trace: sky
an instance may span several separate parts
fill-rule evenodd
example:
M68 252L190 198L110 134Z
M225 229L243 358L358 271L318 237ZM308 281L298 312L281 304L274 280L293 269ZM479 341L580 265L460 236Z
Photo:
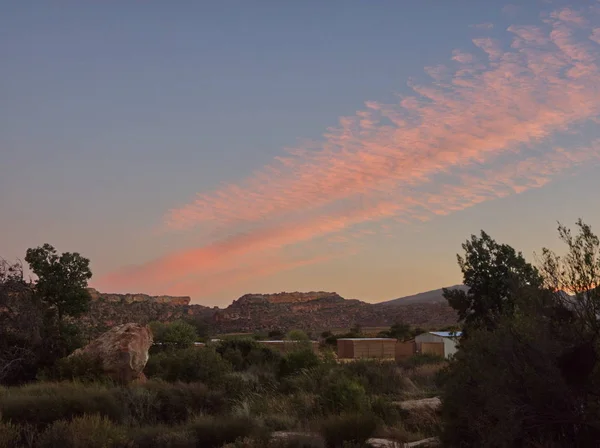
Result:
M374 303L462 282L456 258L465 239L481 230L521 251L532 262L543 246L559 250L557 221L572 227L579 216L600 231L600 209L596 206L600 180L600 3L589 1L478 2L465 0L428 2L343 0L178 2L150 1L93 2L23 0L0 3L0 257L23 260L26 249L50 242L59 251L75 251L90 259L93 276L90 285L104 292L186 295L199 304L224 307L243 294L323 290Z

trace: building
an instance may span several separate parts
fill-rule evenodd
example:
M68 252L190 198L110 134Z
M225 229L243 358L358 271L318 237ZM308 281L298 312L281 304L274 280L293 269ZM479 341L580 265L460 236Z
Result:
M416 349L418 353L427 353L436 354L445 358L448 358L457 352L459 339L463 332L426 332L415 337Z
M393 338L342 338L337 340L337 354L338 358L345 359L372 358L395 358L395 347L397 340Z
M305 341L283 340L261 340L256 342L260 344L282 353L287 353L300 349L308 348L317 353L319 344L317 341Z

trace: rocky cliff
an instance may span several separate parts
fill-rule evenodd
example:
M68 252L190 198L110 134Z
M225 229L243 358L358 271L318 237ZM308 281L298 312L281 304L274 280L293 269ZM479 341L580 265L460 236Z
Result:
M127 294L101 293L93 288L87 288L93 301L101 300L112 303L120 303L129 304L138 302L167 304L172 305L189 305L191 298L188 296L151 296L144 294Z
M149 296L142 294L105 294L94 291L90 312L78 320L87 327L93 329L92 336L113 326L129 322L144 324L154 320L165 322L181 319L188 319L203 323L208 326L213 334L232 332L251 332L265 330L278 330L301 329L313 331L348 328L356 324L372 327L380 327L389 326L397 322L403 322L416 326L439 328L456 323L457 315L446 303L416 303L402 304L402 300L394 303L371 304L351 299L345 299L335 292L298 292L270 294L246 294L224 309L206 307L199 305L190 305L188 297Z

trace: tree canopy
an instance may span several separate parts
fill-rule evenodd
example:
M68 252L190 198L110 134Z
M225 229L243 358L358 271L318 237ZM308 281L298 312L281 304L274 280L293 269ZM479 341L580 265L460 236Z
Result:
M25 259L28 263L32 272L38 277L35 283L35 296L56 310L59 321L65 316L77 317L89 309L90 296L86 288L88 280L93 276L89 266L89 259L83 257L78 253L65 252L59 255L54 247L49 244L44 244L43 246L27 250Z
M468 287L468 291L444 288L443 293L448 302L458 313L460 320L464 322L466 328L472 327L485 328L489 330L495 328L498 318L504 314L514 314L517 310L517 303L514 295L519 291L526 288L538 289L542 285L543 281L537 269L525 260L521 252L517 252L510 246L506 244L499 244L482 230L480 236L473 235L462 246L465 256L457 255L458 263L463 274L463 283Z

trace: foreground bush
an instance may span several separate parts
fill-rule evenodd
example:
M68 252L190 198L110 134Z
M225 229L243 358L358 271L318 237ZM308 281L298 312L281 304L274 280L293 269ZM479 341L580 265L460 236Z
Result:
M38 448L110 448L125 447L127 440L126 432L123 427L118 427L106 418L98 415L86 415L74 418L72 421L63 420L57 421L47 428L39 437L36 444Z
M258 430L255 426L255 422L249 418L241 417L216 418L212 417L200 417L187 425L190 431L194 436L198 447L213 448L219 448L228 443L233 442L241 438L257 434Z
M75 381L87 383L94 382L110 382L110 380L103 370L101 359L92 357L86 354L70 358L64 358L60 359L50 368L44 370L39 376L43 381Z
M40 383L9 390L4 396L0 397L0 414L3 421L10 421L16 424L31 424L37 427L44 427L58 420L69 420L84 414L99 414L117 422L122 420L124 413L123 407L110 389L105 386L95 385L87 385L72 383Z
M227 402L221 392L210 389L202 383L176 383L172 384L158 381L150 381L143 385L124 387L71 383L42 383L8 390L0 399L0 415L3 421L10 421L16 424L29 424L41 429L58 420L68 420L87 414L98 414L120 424L142 426L162 423L173 424L184 422L194 415L203 413L220 414L227 408Z
M149 378L156 378L171 382L181 381L184 382L202 382L208 384L214 385L218 384L227 373L231 372L231 364L225 360L217 353L210 348L202 347L204 348L191 347L189 348L160 352L151 356L144 371Z
M342 448L349 443L363 445L376 431L378 424L376 417L368 414L343 414L328 417L322 423L320 427L320 432L324 438L328 448Z
M17 446L20 438L20 428L10 423L0 423L0 448L13 448Z

